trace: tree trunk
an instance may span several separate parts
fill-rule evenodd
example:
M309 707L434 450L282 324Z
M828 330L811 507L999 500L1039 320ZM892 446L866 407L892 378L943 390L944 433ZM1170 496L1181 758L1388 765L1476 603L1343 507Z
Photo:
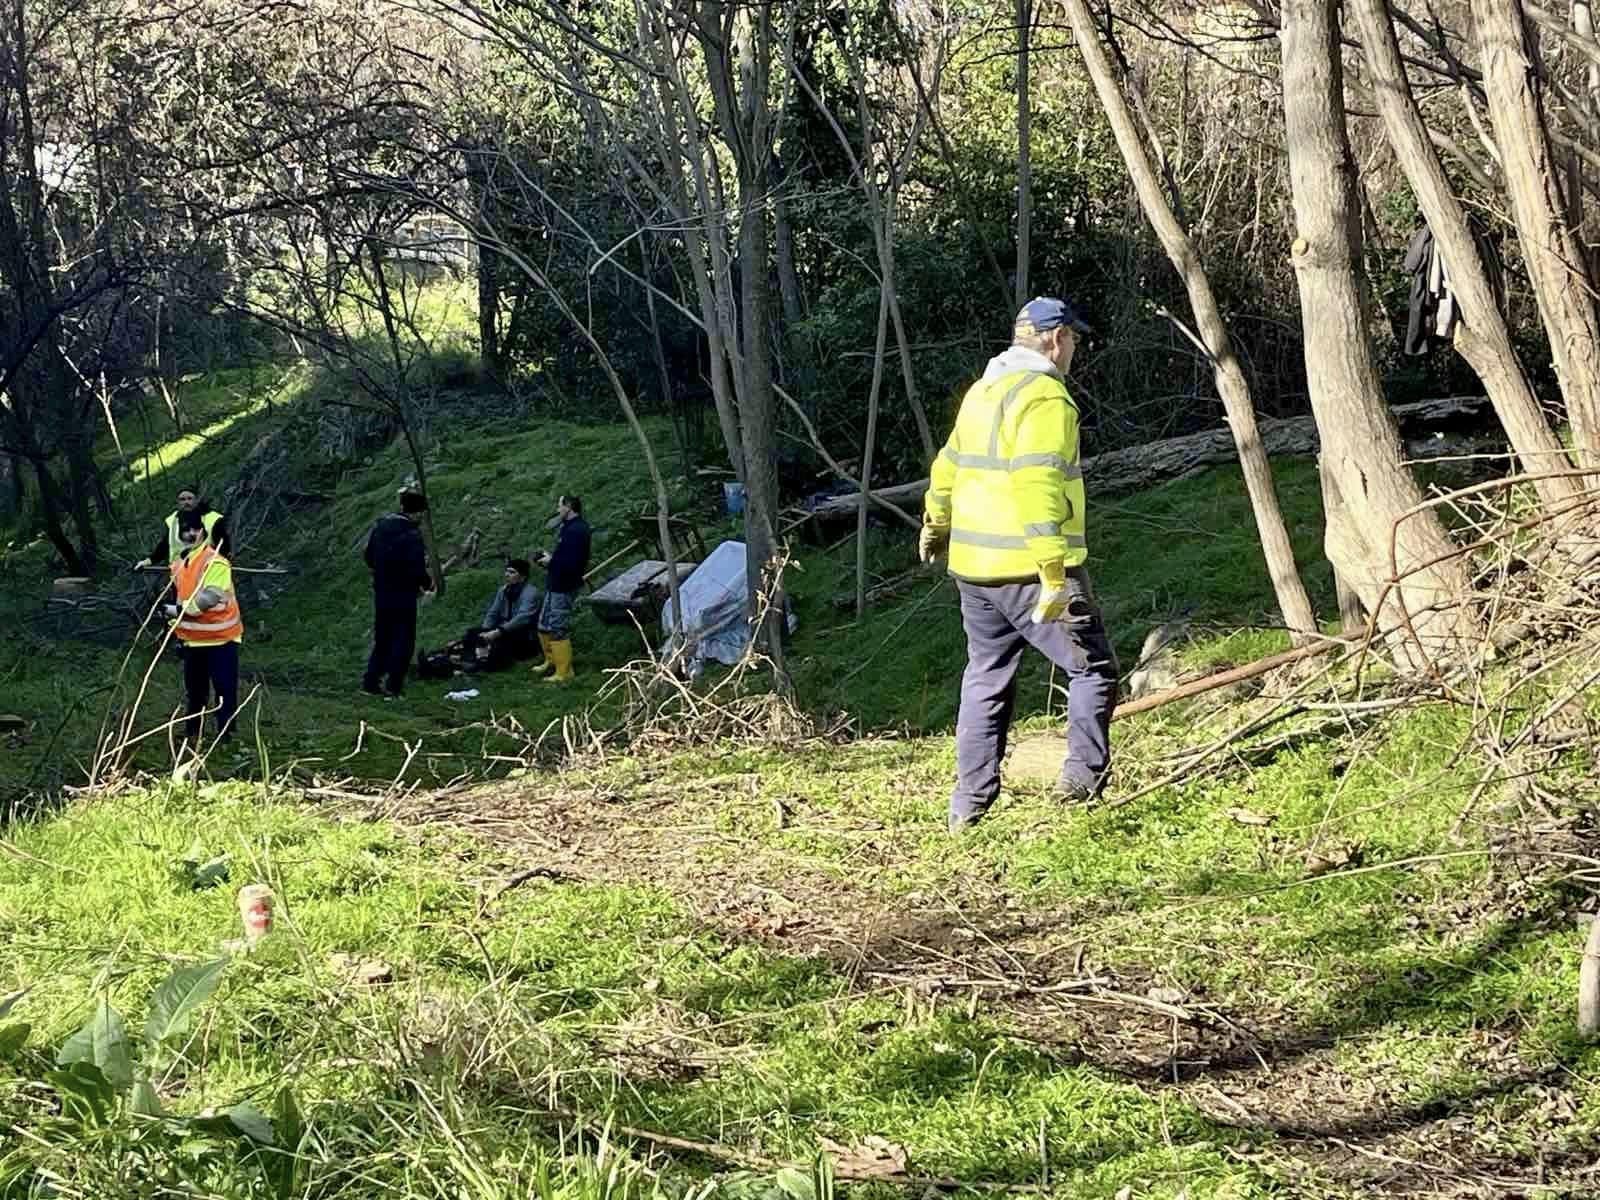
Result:
M33 460L39 495L39 510L47 539L60 555L69 574L80 576L90 574L89 566L79 554L77 548L67 536L61 521L63 499L43 457L39 456Z
M886 347L889 311L889 285L887 279L881 283L873 369L869 392L867 424L862 456L861 487L858 497L856 553L856 589L855 608L857 621L864 616L867 600L867 531L870 493Z
M1301 303L1308 388L1322 446L1325 485L1338 498L1325 530L1326 555L1387 633L1405 629L1415 640L1394 639L1395 648L1416 663L1450 642L1463 626L1458 604L1467 592L1467 580L1440 522L1431 508L1405 518L1422 500L1418 485L1402 464L1397 426L1384 402L1373 362L1357 277L1359 259L1355 176L1344 118L1341 53L1335 0L1284 0L1281 35L1283 88L1290 178L1297 233L1291 252Z
M1031 223L1031 107L1030 52L1032 13L1032 0L1016 0L1017 32L1017 97L1016 101L1018 145L1017 253L1013 309L1020 310L1030 297L1029 290Z
M497 253L487 247L479 246L477 258L477 293L478 307L477 318L480 347L480 358L487 373L498 383L504 383L505 377L499 326L499 312L500 290Z
M1574 231L1566 225L1567 208L1544 119L1540 61L1519 0L1472 0L1472 11L1489 112L1506 177L1506 189L1520 245L1551 348L1552 357L1570 420L1577 464L1584 468L1600 466L1600 329L1581 245Z
M815 413L815 406L812 351L803 329L805 317L802 293L795 261L793 230L785 197L786 169L779 159L774 155L772 202L774 230L774 247L784 328L784 341L794 374L785 377L793 380L795 388Z
M1066 11L1080 50L1137 191L1140 204L1184 282L1236 444L1269 573L1283 618L1297 641L1317 630L1312 606L1294 560L1292 544L1284 524L1269 463L1258 428L1250 390L1196 249L1163 193L1158 175L1098 38L1086 0L1065 0Z
M741 337L743 356L739 406L740 426L745 456L747 570L753 603L766 584L778 552L777 515L779 505L776 464L776 399L773 387L769 335L770 296L768 280L768 238L764 187L759 174L743 173L740 181L741 217L739 243L742 304ZM782 687L787 687L782 640L784 603L781 589L773 588L768 597L770 603L758 637Z
M1345 0L1358 23L1376 103L1401 166L1446 263L1451 285L1463 308L1455 336L1455 345L1481 379L1525 471L1558 471L1569 465L1565 451L1544 417L1515 350L1461 202L1453 190L1432 144L1405 74L1397 40L1385 0ZM1582 491L1580 480L1570 477L1539 479L1535 485L1547 510L1556 510L1572 502Z
M666 359L655 296L650 258L645 238L640 237L641 274L649 324L653 357L656 368L662 404L671 417L681 462L683 478L687 481L693 479L694 459L694 437L689 422L696 419L687 408L677 402L673 383Z

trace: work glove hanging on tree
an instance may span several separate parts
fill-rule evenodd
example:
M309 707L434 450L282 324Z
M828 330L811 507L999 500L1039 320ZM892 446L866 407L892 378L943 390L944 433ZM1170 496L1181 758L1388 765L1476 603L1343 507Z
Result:
M924 523L919 531L918 548L919 559L926 564L932 564L947 551L950 532L948 527L935 526Z
M1035 624L1061 623L1071 626L1080 626L1089 623L1093 616L1093 600L1087 573L1082 567L1067 569L1060 560L1039 564L1040 593L1032 613L1032 619Z

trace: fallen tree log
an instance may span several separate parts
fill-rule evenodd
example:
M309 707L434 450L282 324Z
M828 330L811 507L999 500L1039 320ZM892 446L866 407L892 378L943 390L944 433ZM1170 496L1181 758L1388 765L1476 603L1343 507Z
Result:
M1112 495L1182 478L1206 468L1237 461L1237 452L1231 430L1225 427L1162 440L1089 457L1082 464L1090 495ZM1487 397L1461 396L1426 400L1392 407L1411 458L1438 457L1425 439L1444 431L1499 431ZM1260 434L1270 458L1315 455L1320 444L1312 416L1260 420ZM923 479L875 490L874 496L895 504L916 504L926 490L928 481ZM812 515L825 520L854 515L860 495L853 493L819 502Z
M1175 687L1117 705L1111 719L1118 720L1222 687L1250 679L1281 666L1316 656L1347 645L1342 641L1331 639L1312 643L1214 674L1186 682Z

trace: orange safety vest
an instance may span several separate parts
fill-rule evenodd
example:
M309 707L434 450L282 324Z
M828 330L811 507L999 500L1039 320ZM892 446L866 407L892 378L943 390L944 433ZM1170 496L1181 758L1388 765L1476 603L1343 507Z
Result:
M228 562L213 546L205 545L201 549L172 562L171 570L180 610L175 629L176 636L186 644L200 646L218 645L241 640L243 632L242 618L236 597L231 597L223 603L204 612L190 610L190 599L204 586L207 573L215 566L221 567L231 590L231 574Z

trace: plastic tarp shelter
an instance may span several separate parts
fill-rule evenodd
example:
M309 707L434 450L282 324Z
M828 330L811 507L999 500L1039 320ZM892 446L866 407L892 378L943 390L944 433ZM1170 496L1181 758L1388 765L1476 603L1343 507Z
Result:
M746 545L741 541L726 541L717 546L678 587L684 616L681 630L675 631L675 611L670 597L662 611L661 626L669 634L662 647L663 656L672 654L675 639L680 637L687 650L686 663L690 676L698 676L708 660L731 666L742 660L749 646L751 633L747 601ZM791 612L787 623L791 632L795 623Z

